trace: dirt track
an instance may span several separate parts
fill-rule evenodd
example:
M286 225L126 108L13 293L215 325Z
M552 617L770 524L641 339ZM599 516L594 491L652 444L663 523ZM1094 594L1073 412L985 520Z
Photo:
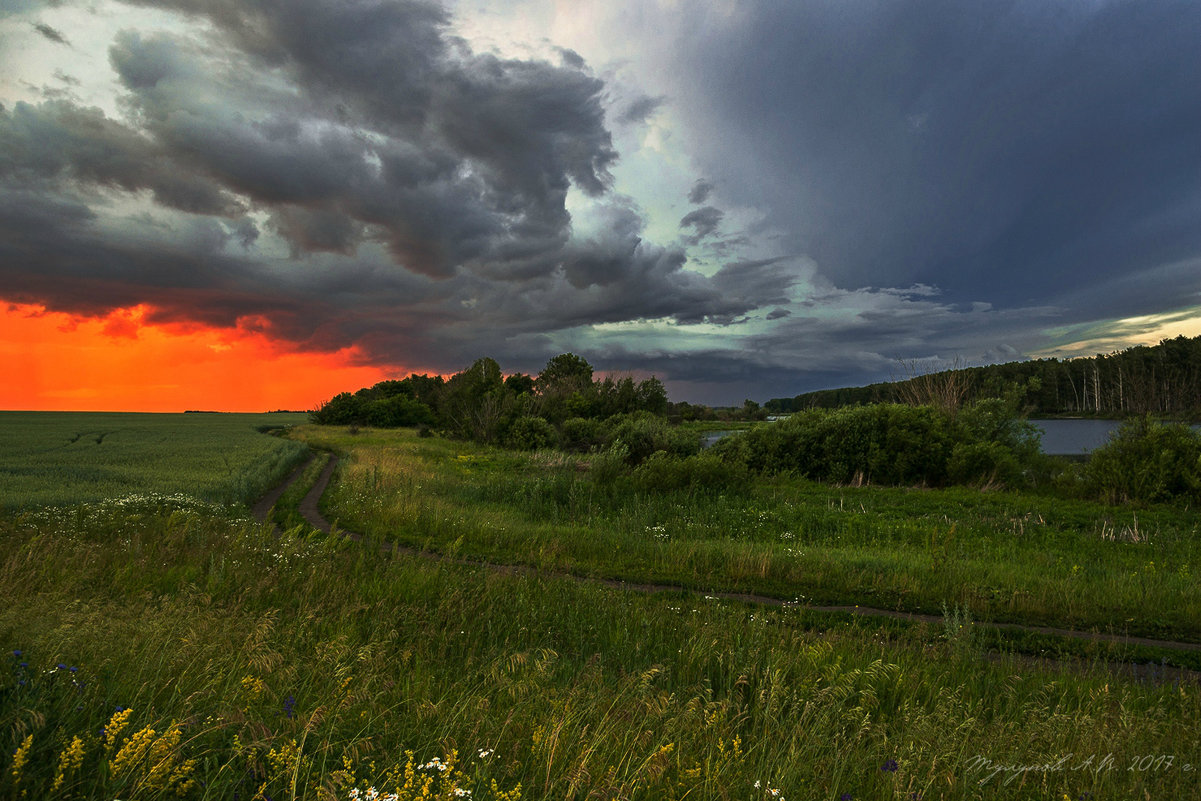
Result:
M541 575L597 583L616 588L646 593L687 593L766 606L780 607L794 605L781 599L751 594L696 590L676 585L631 583L619 580L578 576L564 571L542 570L522 565L505 564L451 557L394 543L385 543L380 546L382 552L402 553L428 559L484 568L515 575ZM1166 648L1174 650L1201 651L1201 643L1160 640L1142 637L1008 623L989 623L978 624L998 629L1029 632L1093 641ZM319 509L319 502L328 486L338 461L338 456L331 454L329 461L313 486L300 503L299 510L304 519L316 529L326 533L334 532L334 525L322 515ZM822 612L839 612L871 617L883 617L943 625L944 619L940 616L904 612L861 606L827 606L805 605L805 609ZM257 519L265 522L272 507L287 488L299 478L311 458L294 471L285 481L256 504L253 511ZM353 541L361 541L364 536L360 533L338 528L337 533Z

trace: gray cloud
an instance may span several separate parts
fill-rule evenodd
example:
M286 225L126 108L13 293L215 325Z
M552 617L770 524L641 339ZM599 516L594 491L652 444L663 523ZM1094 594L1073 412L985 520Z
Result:
M710 196L715 187L711 182L703 179L698 179L688 193L688 199L691 204L698 205L704 203Z
M681 219L679 225L680 229L692 229L692 234L685 238L691 244L696 244L715 233L724 217L724 212L712 206L706 206L689 212Z
M311 0L135 0L201 23L188 31L125 30L109 44L109 59L122 88L118 115L87 107L60 89L48 100L0 108L0 298L88 315L146 303L152 320L253 328L302 350L355 346L369 362L457 369L486 352L510 369L533 370L572 341L601 369L656 370L693 399L731 401L884 377L900 358L1009 359L1039 347L1042 330L1112 315L1147 314L1201 301L1201 164L1193 155L1201 130L1201 87L1192 68L1201 12L1188 2L1060 7L1026 0L1000 5L921 0L901 6L751 5L717 25L688 14L671 66L689 82L663 97L606 86L575 51L560 50L551 63L474 52L436 3ZM610 189L617 156L604 112L623 125L643 122L669 104L663 118L704 134L691 158L699 174L674 244L649 242L647 212ZM589 225L571 220L568 198L588 197ZM689 250L704 252L706 276L689 268ZM730 232L728 219L753 219L757 209L764 221Z
M685 38L677 74L689 76L677 104L691 128L711 132L700 141L700 166L721 182L727 200L766 211L770 224L787 234L786 248L811 255L831 279L844 286L926 283L940 286L952 297L1013 306L1071 297L1077 286L1154 269L1201 252L1201 229L1191 223L1201 191L1201 165L1193 145L1201 136L1201 84L1194 70L1196 43L1201 35L1201 6L1191 2L1067 4L1022 0L1003 4L919 0L899 5L777 4L747 6L731 25L714 25Z
M662 107L667 99L663 97L652 97L643 95L628 104L618 117L618 122L626 124L637 124L644 123Z
M69 42L61 32L47 24L38 22L40 23L32 23L32 27L42 36L48 40L60 44L69 45Z
M219 1L154 4L207 18L222 35L201 40L177 33L122 31L109 46L109 60L124 89L121 120L66 100L18 104L0 117L0 297L90 316L138 303L150 306L149 321L251 327L297 348L338 349L356 344L366 360L384 364L420 359L426 365L452 370L486 351L513 358L513 368L536 369L554 347L550 334L636 319L736 326L764 304L776 304L792 279L771 264L737 265L708 278L686 269L686 253L644 240L645 217L632 201L608 193L608 169L616 157L603 120L603 84L568 57L564 67L477 54L451 36L441 9L425 3L303 3L303 9ZM600 219L594 237L574 236L565 203L571 186L594 198ZM264 249L282 239L292 259L270 258ZM696 218L697 233L721 217L715 209ZM130 197L153 201L137 213L124 205Z
M238 200L209 179L181 171L178 164L165 149L118 122L108 119L97 109L81 108L68 101L48 101L37 106L19 102L11 111L0 112L0 177L19 185L66 180L133 191L148 188L159 204L189 212L221 215L238 213L241 209Z

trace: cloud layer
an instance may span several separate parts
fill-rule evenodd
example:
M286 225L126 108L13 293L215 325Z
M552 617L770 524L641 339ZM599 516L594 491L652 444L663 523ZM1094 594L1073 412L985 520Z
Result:
M1201 34L1201 7L1191 2L1067 4L1048 3L752 4L693 13L677 5L581 4L578 13L600 19L575 41L553 41L543 55L502 55L465 39L450 10L427 0L116 0L94 4L95 18L125 20L99 37L65 12L82 7L21 2L0 13L1 35L25 38L60 60L6 95L0 108L0 299L95 317L142 303L149 321L260 330L292 350L334 351L352 346L369 363L451 371L486 353L513 369L535 370L552 354L575 347L603 369L656 370L699 400L728 401L885 377L900 358L1008 359L1046 345L1049 329L1201 305L1201 158L1201 89L1193 52ZM84 63L100 64L111 79L110 102L85 102ZM619 49L638 53L631 65L598 63L596 53ZM644 189L658 175L675 195L669 202Z

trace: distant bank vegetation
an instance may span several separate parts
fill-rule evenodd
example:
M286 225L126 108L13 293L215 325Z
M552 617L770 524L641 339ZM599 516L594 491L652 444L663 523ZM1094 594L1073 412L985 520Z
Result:
M588 465L595 483L620 491L741 491L757 475L787 474L829 484L939 487L960 485L991 489L1025 489L1101 499L1111 503L1201 502L1201 436L1185 426L1156 424L1147 417L1135 417L1085 464L1074 464L1042 454L1037 432L1023 414L1038 377L992 385L996 394L989 396L962 371L917 379L896 395L905 402L859 403L848 396L846 405L836 408L810 407L774 424L757 426L702 452L698 429L673 422L716 417L697 406L670 403L662 382L653 377L640 381L628 376L597 379L587 360L570 353L555 356L536 377L519 373L505 377L496 361L486 357L448 379L418 374L335 396L311 414L314 423L355 427L417 427L426 432L520 450L556 449L594 455ZM721 412L728 418L761 419L768 409L781 410L776 400L761 408L749 400L742 408Z
M803 393L791 398L774 398L763 404L768 413L781 414L813 408L836 408L850 405L886 402L907 402L914 396L926 396L936 402L940 393L947 393L963 402L1009 395L1021 409L1032 416L1085 415L1114 418L1149 414L1201 421L1201 337L1179 337L1151 346L1137 346L1112 354L1066 360L1044 359L943 371L927 375L914 375L911 368L907 380Z

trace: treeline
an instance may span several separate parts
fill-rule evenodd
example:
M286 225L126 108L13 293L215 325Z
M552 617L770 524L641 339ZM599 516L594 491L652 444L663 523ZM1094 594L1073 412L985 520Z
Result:
M1044 359L950 370L900 381L804 393L791 398L774 398L764 405L771 414L789 413L813 408L829 408L876 403L966 403L989 398L1007 398L1032 416L1074 414L1116 418L1149 414L1201 420L1201 337L1179 337L1151 346L1137 346L1112 354L1066 360Z
M608 430L627 418L666 419L670 406L663 383L655 376L638 382L629 376L595 379L593 367L584 359L571 353L556 355L537 376L518 373L504 376L498 363L489 357L476 360L470 367L447 378L414 374L404 379L383 381L373 386L335 396L310 414L313 423L381 427L425 426L456 437L526 449L559 445L583 450L606 441ZM615 421L609 426L601 426L602 421Z

